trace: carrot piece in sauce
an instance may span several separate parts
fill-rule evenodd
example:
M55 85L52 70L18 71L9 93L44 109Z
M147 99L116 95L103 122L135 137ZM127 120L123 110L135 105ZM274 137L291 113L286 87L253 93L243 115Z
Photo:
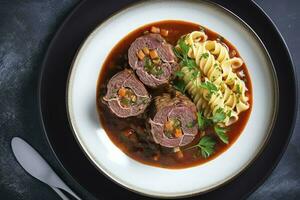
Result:
M182 130L178 128L175 130L175 137L177 138L182 136L183 134L182 135Z
M119 89L118 94L120 97L124 97L126 94L126 89L123 87Z
M185 157L184 156L181 150L180 150L175 153L177 158L181 159L181 158Z
M150 30L150 32L155 33L160 33L160 28L153 26L152 26Z
M169 32L169 31L165 29L161 29L161 34L163 37L167 37Z

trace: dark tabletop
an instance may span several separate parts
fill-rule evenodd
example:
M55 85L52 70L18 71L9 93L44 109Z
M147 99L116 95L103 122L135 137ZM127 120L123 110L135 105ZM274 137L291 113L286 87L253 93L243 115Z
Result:
M25 139L30 139L32 145L41 150L42 155L47 155L49 160L54 159L50 149L47 145L45 138L41 136L41 129L39 125L37 110L36 88L39 72L44 54L50 41L58 27L66 16L79 1L73 0L0 0L0 199L18 199L35 200L60 199L49 187L28 175L18 164L13 157L10 145L11 138L15 136L19 136ZM272 174L260 188L250 196L250 200L283 200L287 200L300 199L300 121L298 117L294 133L287 149L279 164ZM300 75L300 1L296 0L255 0L266 12L270 16L277 26L286 41L292 55L294 63L299 78ZM54 170L59 170L59 165L52 163ZM285 134L284 129L281 134Z

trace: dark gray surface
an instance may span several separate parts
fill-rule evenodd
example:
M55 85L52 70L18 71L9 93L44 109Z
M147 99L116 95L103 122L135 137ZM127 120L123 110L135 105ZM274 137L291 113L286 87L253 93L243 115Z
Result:
M36 93L36 86L41 63L46 49L55 31L69 12L80 1L74 0L0 0L0 135L0 199L59 199L51 189L28 175L16 162L11 152L10 145L10 139L14 136L20 136L25 139L31 139L32 145L42 150L41 154L48 154L50 158L53 157L49 148L41 135L41 129L38 123ZM249 199L254 200L266 199L270 200L285 199L289 200L296 199L300 199L300 122L298 117L295 131L287 150L278 166L267 180ZM293 57L298 76L300 76L300 1L296 0L280 1L282 0L255 0L263 8L276 24L286 41ZM55 169L59 171L58 165L52 163ZM285 134L284 129L281 134Z

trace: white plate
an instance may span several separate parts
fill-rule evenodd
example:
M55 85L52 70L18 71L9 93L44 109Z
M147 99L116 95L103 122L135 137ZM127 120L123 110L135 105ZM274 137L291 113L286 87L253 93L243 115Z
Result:
M92 32L80 49L73 64L69 79L67 98L67 105L71 124L75 135L79 143L91 161L103 172L115 181L132 190L147 195L163 197L178 197L207 191L216 187L232 178L244 169L258 154L268 137L277 106L277 83L272 63L263 45L255 34L248 26L230 12L216 5L207 2L191 1L151 1L137 4L118 13L103 23ZM251 116L242 134L228 150L213 160L195 167L177 170L163 169L142 164L128 157L112 143L99 123L96 108L96 88L98 76L103 62L115 44L132 31L143 25L162 20L180 20L192 22L202 25L218 33L227 39L236 47L247 66L251 77L253 89L253 104Z

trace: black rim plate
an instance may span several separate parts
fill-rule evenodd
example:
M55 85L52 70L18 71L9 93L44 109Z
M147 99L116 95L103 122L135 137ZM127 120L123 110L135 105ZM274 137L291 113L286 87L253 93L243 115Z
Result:
M54 153L63 171L71 176L64 176L65 180L74 191L78 183L91 194L86 197L95 197L101 199L113 199L117 198L134 199L147 199L148 197L141 196L125 189L116 184L98 171L81 150L74 137L68 123L65 99L66 95L66 84L70 67L77 50L85 39L94 28L115 12L129 4L135 2L132 0L112 0L103 2L95 1L83 1L77 6L60 27L52 41L48 49L41 72L41 76L39 84L39 94L38 96L41 119L45 134ZM294 127L297 109L297 94L296 79L292 62L287 47L277 29L267 16L256 4L251 1L230 1L226 2L219 0L215 0L214 2L228 9L245 21L258 35L268 50L274 65L277 75L279 86L279 108L273 131L265 148L252 164L238 176L221 187L197 197L190 197L190 199L195 199L201 197L201 199L219 199L225 196L229 199L240 199L248 196L260 185L272 171L277 164L286 148ZM283 130L285 134L281 134Z

